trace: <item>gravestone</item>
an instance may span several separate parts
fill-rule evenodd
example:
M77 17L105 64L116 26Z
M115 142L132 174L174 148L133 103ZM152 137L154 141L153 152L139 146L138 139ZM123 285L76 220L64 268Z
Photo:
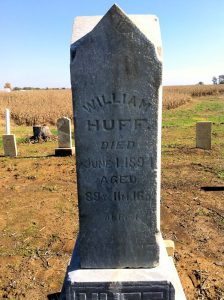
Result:
M46 142L51 139L52 135L51 131L50 130L49 126L45 125L34 125L33 128L33 135L34 136L30 137L30 141L35 142L33 143L38 142L38 143L43 141Z
M66 117L62 117L57 120L58 140L58 147L59 148L55 149L55 155L58 156L67 156L72 155L75 153L75 149L72 145L71 125L71 121L70 119Z
M157 16L127 16L117 5L113 5L104 17L80 17L76 19L73 40L71 47L71 77L74 114L80 230L73 256L67 271L61 299L145 299L181 300L185 298L177 273L171 258L167 255L160 231L160 164L161 142L161 118L162 104L161 92L162 58L159 22Z
M14 134L11 134L10 127L10 113L9 109L6 109L5 114L5 134L2 136L3 140L4 155L7 156L12 157L16 157L17 155L17 150L16 139Z
M199 148L206 150L211 150L211 140L212 126L212 122L197 122L196 125L196 147Z

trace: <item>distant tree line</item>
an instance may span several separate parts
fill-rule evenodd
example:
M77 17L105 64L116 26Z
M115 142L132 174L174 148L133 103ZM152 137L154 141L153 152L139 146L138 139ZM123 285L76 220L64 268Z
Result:
M11 83L7 82L8 83L5 83L4 87L5 89L9 89L14 91L25 90L50 90L48 89L53 90L63 90L67 89L65 87L59 88L51 88L45 87L47 88L31 87L14 87L13 89Z
M14 91L25 90L50 90L48 89L54 90L58 90L62 89L62 90L66 89L65 87L59 88L51 88L45 87L47 88L32 87L21 87L23 88L19 87L14 87L13 89Z
M212 79L212 81L214 85L219 84L224 84L224 75L219 75L218 77L214 76Z

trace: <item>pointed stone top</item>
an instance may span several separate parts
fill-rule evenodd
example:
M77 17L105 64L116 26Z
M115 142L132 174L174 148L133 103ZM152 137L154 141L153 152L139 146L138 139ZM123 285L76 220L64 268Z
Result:
M123 13L122 9L115 3L114 3L110 9L109 10L109 11L113 9L114 9Z
M139 29L142 33L155 47L158 59L161 61L162 59L162 45L160 31L159 20L157 16L153 15L128 15L115 3L107 12L104 17L100 16L79 16L75 18L73 26L73 30L71 44L72 44L93 30L100 21L109 14L112 15L118 14L126 19Z
M111 8L110 8L106 14L107 15L109 13L114 13L112 14L116 13L124 16L127 16L125 12L119 7L119 4L118 6L115 2L115 4L113 4Z

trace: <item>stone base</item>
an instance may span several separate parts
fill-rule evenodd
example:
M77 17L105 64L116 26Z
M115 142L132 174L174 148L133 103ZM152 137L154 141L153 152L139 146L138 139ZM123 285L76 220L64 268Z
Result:
M161 247L160 262L159 266L151 269L79 269L78 245L76 247L70 265L67 271L63 288L61 294L61 300L142 300L186 300L182 286L171 256L169 258L162 239L159 247Z
M5 134L4 136L3 134L3 139L4 155L7 156L11 157L15 157L17 156L17 152L16 139L14 134Z
M61 157L74 155L75 153L75 147L71 147L73 148L56 148L55 151L55 156L61 156Z
M172 256L172 257L174 256L175 246L174 242L171 240L164 240L164 243L168 256Z
M175 299L174 290L171 284L166 282L115 282L93 283L77 283L74 285L70 285L66 291L66 299L93 300L162 300L166 299L173 300Z

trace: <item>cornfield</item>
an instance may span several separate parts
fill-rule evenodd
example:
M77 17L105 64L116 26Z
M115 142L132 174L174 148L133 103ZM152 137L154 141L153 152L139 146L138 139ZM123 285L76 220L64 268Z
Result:
M217 96L221 94L224 94L224 85L220 84L222 85L200 85L172 86L164 87L163 90L163 108L166 109L172 109L180 106L188 102L192 99L192 97L213 96Z
M11 117L17 125L25 125L44 124L48 124L55 125L58 118L64 116L68 117L72 119L72 107L71 94L70 90L35 90L33 91L16 91L9 93L0 93L0 100L1 114L5 114L4 113L5 108L9 108L11 112Z
M0 93L0 112L2 117L4 117L5 108L9 108L11 112L11 117L17 125L28 125L30 126L36 124L50 124L55 125L58 118L62 116L66 116L72 119L73 114L72 109L71 91L69 90L50 90L28 91L16 91L9 93ZM163 88L163 109L172 109L180 106L192 100L192 97L211 96L212 95L216 96L224 93L224 85L197 85L193 86L171 86Z

